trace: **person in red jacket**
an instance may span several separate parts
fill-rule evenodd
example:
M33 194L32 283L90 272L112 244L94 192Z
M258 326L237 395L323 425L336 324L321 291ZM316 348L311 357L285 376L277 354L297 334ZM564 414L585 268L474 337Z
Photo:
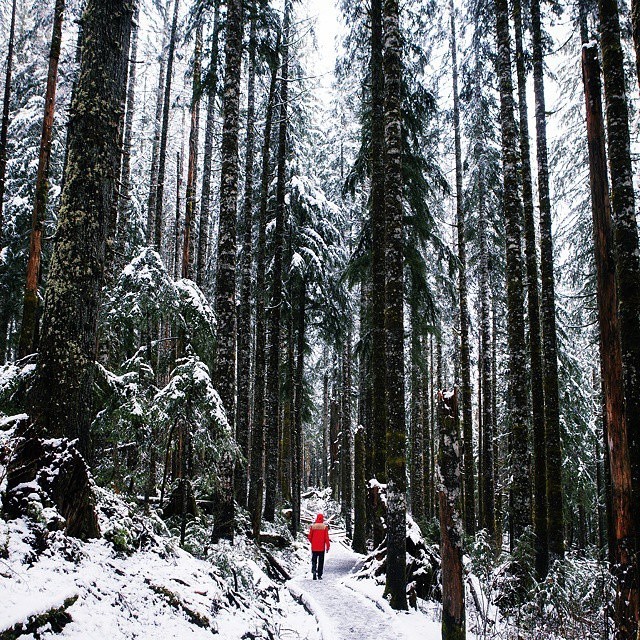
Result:
M328 552L330 548L329 527L324 522L323 513L318 513L315 523L311 525L308 535L308 538L311 544L312 554L312 568L313 580L322 579L325 551Z

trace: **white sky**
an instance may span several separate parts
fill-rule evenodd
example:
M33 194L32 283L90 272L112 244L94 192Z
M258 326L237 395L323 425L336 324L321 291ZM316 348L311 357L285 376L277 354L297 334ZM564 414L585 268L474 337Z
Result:
M336 0L306 0L306 11L310 18L315 19L315 29L317 44L317 51L312 57L315 66L307 71L318 76L319 84L329 90L332 82L338 48L337 37L341 32L340 13L336 5Z

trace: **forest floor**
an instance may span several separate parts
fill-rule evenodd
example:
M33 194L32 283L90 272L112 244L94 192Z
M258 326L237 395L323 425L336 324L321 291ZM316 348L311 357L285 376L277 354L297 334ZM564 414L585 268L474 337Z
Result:
M355 575L364 558L351 550L338 514L339 508L326 492L310 491L304 505L303 532L287 548L270 547L269 554L276 563L293 577L285 583L270 570L264 554L252 541L239 533L233 545L223 543L205 550L203 560L181 548L159 518L142 514L141 509L109 491L98 489L98 509L103 538L85 543L26 520L0 521L0 640L20 638L27 640L63 638L104 640L210 638L213 634L224 640L268 639L295 640L440 640L439 604L419 601L419 610L394 612L383 597L383 585L374 578ZM326 558L324 580L311 580L309 547L305 534L310 520L322 509L332 524L332 547ZM287 535L283 522L271 532ZM204 531L193 531L192 539L206 537Z

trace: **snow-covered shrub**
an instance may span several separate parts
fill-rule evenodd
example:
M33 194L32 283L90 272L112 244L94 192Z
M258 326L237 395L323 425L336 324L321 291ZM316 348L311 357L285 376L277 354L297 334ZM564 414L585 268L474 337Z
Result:
M6 364L0 367L0 417L5 416L10 416L24 411L25 407L25 396L26 390L35 370L34 357L30 356L16 362Z
M134 494L144 487L145 494L153 493L157 484L170 490L172 482L184 474L173 465L174 442L184 444L195 454L190 459L205 472L198 475L198 493L207 491L212 485L220 455L231 447L232 442L220 398L212 385L210 373L215 349L216 318L211 307L196 284L186 279L173 281L158 253L145 247L129 263L107 292L101 315L102 348L98 375L99 412L93 425L98 463L98 480ZM164 469L159 478L157 472L164 460ZM190 478L194 469L189 468L185 471Z

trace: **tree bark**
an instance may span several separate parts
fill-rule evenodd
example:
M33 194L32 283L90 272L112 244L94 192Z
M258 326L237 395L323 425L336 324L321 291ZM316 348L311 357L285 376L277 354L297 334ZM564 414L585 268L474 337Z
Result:
M518 87L519 127L524 223L527 303L529 329L529 345L532 411L533 471L534 478L533 487L534 508L533 512L535 563L536 578L542 581L548 573L549 559L547 524L547 480L546 467L545 400L543 382L543 365L537 255L530 153L529 129L528 124L527 86L523 41L523 27L522 8L520 0L513 0L512 4L515 28L516 63Z
M523 270L521 247L522 202L519 197L517 143L517 130L514 113L513 88L511 70L511 48L507 0L495 0L496 28L498 53L497 58L497 70L500 94L500 121L502 144L503 174L503 209L506 239L508 360L509 364L508 382L511 422L510 431L512 440L511 463L511 488L512 498L511 521L513 528L513 541L517 542L531 523L531 508L530 499L531 491L528 440L528 403L525 328L523 309L524 305Z
M158 156L158 170L156 183L154 227L154 248L160 255L162 251L162 239L164 215L164 188L169 122L170 102L174 57L175 53L179 0L174 0L174 10L169 41L166 66L166 76L164 86L164 94L162 112L162 125L161 129Z
M289 56L290 22L291 4L290 0L285 0L282 42L280 94L280 118L278 136L277 178L276 187L276 218L273 249L274 253L271 289L271 302L268 314L269 338L266 392L266 410L265 423L266 443L268 454L266 461L266 491L264 517L272 523L275 518L278 462L277 458L278 444L278 417L280 413L279 387L281 318L283 297L282 292L285 210L287 131Z
M223 129L221 151L221 171L219 232L217 252L215 308L219 324L216 347L215 370L214 378L233 434L235 418L237 320L236 315L236 282L237 222L239 113L243 27L243 0L230 0L228 6L225 51L225 67L223 113ZM214 529L212 537L214 541L223 538L233 540L234 526L233 461L227 451L223 457L216 500Z
M462 402L462 417L464 476L464 527L467 535L473 536L475 532L475 491L473 449L472 401L468 301L466 262L466 223L463 202L463 180L458 83L457 48L455 25L455 13L453 0L450 0L451 45L453 74L453 110L455 150L456 200L456 216L458 255L458 285L460 328L460 363Z
M156 202L158 182L158 161L160 142L162 123L163 100L166 63L164 52L166 41L166 34L164 34L161 47L159 72L158 77L158 84L156 90L156 105L154 119L154 136L152 145L150 171L149 176L150 180L149 193L147 204L147 218L146 241L148 246L154 246L155 234L155 220Z
M386 374L385 351L385 288L386 284L385 265L385 235L386 231L384 150L385 146L383 45L382 10L383 0L371 0L371 52L369 64L371 79L371 188L370 201L372 244L371 269L372 286L371 341L372 401L372 422L373 476L381 483L386 482L386 415L385 402ZM381 519L383 514L378 510L373 524L374 546L378 546L384 538L385 534Z
M353 492L352 485L352 435L351 412L351 331L348 330L343 350L342 394L341 421L342 425L342 490L342 501L346 532L348 537L353 537L352 522Z
M30 414L38 435L50 438L79 438L79 452L90 460L89 429L92 417L93 376L97 345L97 322L104 271L108 223L120 167L120 141L123 124L128 52L134 3L129 0L89 0L82 19L85 32L79 81L70 114L67 170L45 299L43 320L37 367L28 401Z
M200 23L196 29L194 53L192 91L192 96L190 108L190 127L188 153L187 178L185 200L186 204L185 211L185 224L182 261L182 277L193 280L195 276L194 260L195 256L195 226L196 204L197 168L200 116L201 80L202 34L202 27Z
M305 277L300 277L298 284L298 299L296 341L296 365L294 377L294 409L293 432L293 453L292 478L292 532L295 537L300 529L301 491L301 484L304 472L302 441L302 419L304 392L304 364L306 317L306 284Z
M13 60L15 33L15 27L17 0L13 0L12 7L10 25L8 44L2 115L2 119L0 127L0 250L3 246L4 224L4 218L3 214L7 157L7 145L10 107Z
M596 272L602 387L612 489L611 524L612 571L616 580L616 602L615 607L616 639L631 640L636 638L638 614L638 594L637 569L633 544L635 535L632 504L631 467L628 442L627 423L624 404L623 365L617 297L613 229L607 174L604 124L601 99L600 74L597 46L585 44L582 50L582 62L587 118L587 129Z
M277 46L271 65L271 74L263 140L261 187L256 258L255 365L254 397L252 422L251 459L248 503L252 513L252 525L254 538L258 538L262 515L264 481L265 429L265 383L266 361L265 285L266 253L266 232L268 201L270 178L270 146L278 67L277 58L279 50L280 34L278 33Z
M424 519L424 471L423 396L423 378L421 362L422 356L421 350L422 346L419 331L418 308L415 300L410 304L411 312L411 388L410 421L411 456L410 461L410 489L411 511L413 517L418 523Z
M211 184L216 108L217 85L218 75L217 71L219 52L220 13L220 0L214 0L214 18L210 66L205 88L208 97L207 104L207 113L203 154L203 165L198 244L196 276L196 282L200 289L204 286L209 248L210 209L211 193Z
M463 579L462 552L463 525L461 515L461 485L460 481L461 471L459 437L457 423L458 408L456 391L445 393L439 390L439 411L441 416L439 457L439 486L440 532L441 538L440 551L442 567L442 599L443 603L442 624L442 640L465 640L466 635L465 589Z
M540 12L540 0L532 0L531 7L533 50L533 65L538 173L538 186L540 213L541 285L541 304L542 318L544 399L546 440L548 545L552 558L562 558L564 554L564 533L562 467L562 455L560 425L557 345L556 324L554 262L546 126L546 114L544 80L544 64L543 41Z
M184 145L180 144L182 148L176 152L176 193L175 212L173 228L173 267L172 271L174 280L177 280L181 263L180 262L180 246L181 230L180 226L181 210L181 198L183 170L182 150Z
M257 42L256 33L257 9L253 0L250 7L251 16L248 59L247 122L245 161L245 187L240 232L243 238L242 243L239 290L240 298L238 313L238 389L236 427L236 439L241 452L247 463L236 465L235 478L235 491L236 499L241 506L247 507L247 464L249 460L249 435L251 427L250 415L251 389L251 356L252 334L251 329L252 259L253 199L255 131L255 96L256 50Z
M62 28L65 6L64 0L56 0L54 11L54 15L45 98L45 109L42 128L32 221L23 306L22 320L18 354L21 359L37 349L38 317L38 289L41 278L42 235L46 217L49 186L49 169L58 72L62 34Z
M633 172L630 145L629 116L626 95L623 52L621 42L617 0L599 0L600 34L606 115L608 152L611 177L611 204L613 224L614 257L616 264L616 281L619 324L622 354L624 395L631 476L632 499L631 512L635 537L633 541L633 552L636 556L640 550L638 535L640 531L640 253L633 184ZM636 609L636 622L634 628L638 626Z
M136 6L133 22L131 38L127 87L126 110L123 141L121 168L119 206L116 231L115 246L114 266L117 271L124 266L125 259L127 226L131 221L132 204L131 199L131 156L133 132L133 121L135 105L135 99L137 64L139 6Z
M366 545L366 496L367 498L365 469L366 457L366 437L365 428L359 424L355 431L354 438L354 525L352 548L356 553L365 554L367 550Z
M403 228L401 103L402 45L399 4L398 0L383 0L383 37L385 90L384 109L385 137L385 202L386 229L385 240L385 261L386 281L385 294L386 426L387 524L387 563L386 592L390 597L390 604L394 609L407 610L406 587L406 497L405 444L406 438L404 386L405 382L404 361L404 319Z

